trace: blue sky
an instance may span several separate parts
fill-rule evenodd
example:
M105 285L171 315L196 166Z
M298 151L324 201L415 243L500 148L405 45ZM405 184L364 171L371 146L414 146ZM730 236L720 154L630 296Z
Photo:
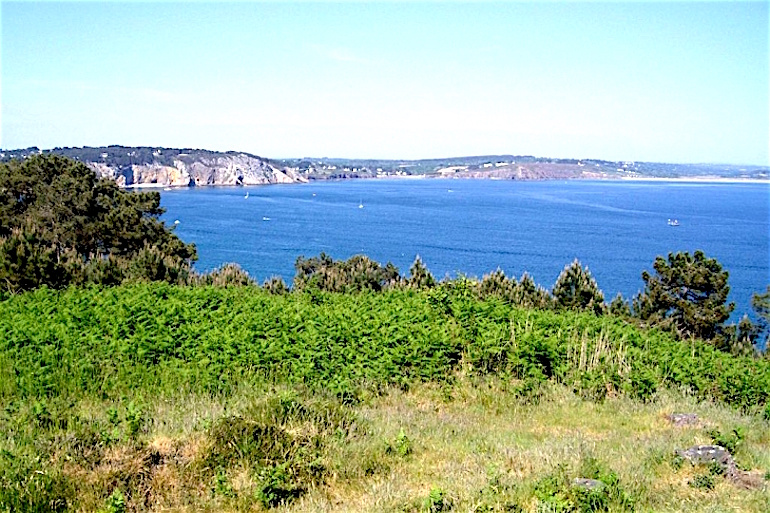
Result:
M716 162L768 165L769 123L768 3L567 2L291 3L276 2L194 3L2 2L1 67L2 130L0 144L4 148L122 144L246 151L269 157L422 158L504 153L542 156L678 162Z

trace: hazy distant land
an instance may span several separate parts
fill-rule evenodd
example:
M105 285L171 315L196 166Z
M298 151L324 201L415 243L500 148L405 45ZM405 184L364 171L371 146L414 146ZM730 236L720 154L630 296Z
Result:
M23 159L35 154L60 154L86 163L101 176L113 179L122 187L179 187L213 185L251 185L281 183L302 183L316 180L401 177L427 177L510 180L621 179L687 179L733 181L769 181L770 170L767 166L719 164L683 164L585 159L558 159L519 155L490 155L413 160L320 158L273 159L242 152L220 152L197 149L180 149L153 147L108 146L104 147L58 148L47 150L32 148L0 151L0 161Z

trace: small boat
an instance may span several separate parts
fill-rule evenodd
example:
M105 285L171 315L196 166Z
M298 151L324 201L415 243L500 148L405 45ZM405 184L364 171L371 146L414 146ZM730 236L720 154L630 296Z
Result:
M679 226L679 221L676 219L668 219L667 223L669 227L670 226Z
M249 192L247 192L244 197L244 199L248 199L249 197Z
M176 225L179 225L180 223L180 222L178 219L174 221L175 226Z
M266 216L263 216L262 219L264 221L270 221L270 218Z
M362 204L362 200L359 204L358 208L361 209L365 208L364 207L363 202Z
M172 188L170 187L166 187L162 190L167 191L172 191Z

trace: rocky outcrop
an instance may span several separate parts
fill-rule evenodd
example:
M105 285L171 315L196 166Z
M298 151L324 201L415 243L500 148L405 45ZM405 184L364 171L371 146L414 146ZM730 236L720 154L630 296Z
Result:
M717 445L700 445L691 447L685 450L680 449L675 451L676 456L688 461L695 466L701 465L719 469L717 474L722 474L730 481L737 486L748 489L762 489L767 487L766 479L762 475L761 471L745 471L739 468L736 463L732 454L724 447Z
M114 180L120 187L152 186L175 187L215 185L252 185L307 182L305 178L298 173L288 168L278 168L266 160L247 154L233 154L228 153L202 156L177 155L172 165L156 162L121 166L95 162L86 162L100 176Z
M699 426L701 423L700 419L698 415L694 413L673 413L666 416L666 417L674 426L678 427Z

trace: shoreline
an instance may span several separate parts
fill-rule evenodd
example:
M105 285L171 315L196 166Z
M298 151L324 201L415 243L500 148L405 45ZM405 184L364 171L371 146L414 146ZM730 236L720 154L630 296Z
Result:
M707 183L722 183L739 184L743 183L760 184L770 184L770 179L742 178L735 178L711 176L695 176L691 177L630 177L608 178L605 180L618 181L633 181L656 182L674 182Z
M221 187L257 187L275 185L299 185L313 183L371 180L421 180L425 179L509 181L532 182L563 181L589 181L622 182L678 183L723 184L761 184L770 185L770 179L744 178L735 178L712 176L671 177L627 176L621 177L599 176L562 178L549 178L525 180L506 179L497 177L466 177L431 175L420 175L382 176L313 180L305 182L281 183L247 184L232 184L180 185L170 185L154 183L144 183L118 186L122 189L147 189L180 190L196 188Z

